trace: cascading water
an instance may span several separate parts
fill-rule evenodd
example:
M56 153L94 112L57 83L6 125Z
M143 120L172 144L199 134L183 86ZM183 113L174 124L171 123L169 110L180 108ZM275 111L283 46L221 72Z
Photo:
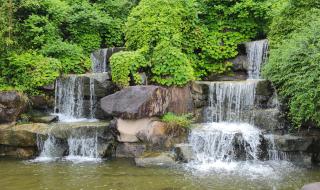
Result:
M189 142L192 147L194 155L194 160L187 165L196 170L233 172L240 172L241 175L267 175L274 174L279 167L280 160L284 160L288 157L283 153L276 150L273 135L266 135L259 129L254 126L254 119L256 91L257 85L260 80L260 68L266 59L268 46L267 40L252 42L246 44L249 63L249 69L248 71L249 79L245 81L225 81L205 83L209 85L208 104L206 111L206 123L199 126L192 130L189 138ZM286 167L289 165L281 163Z
M107 72L108 70L107 63L110 57L115 53L120 51L124 49L125 48L117 47L111 47L113 48L109 48L101 49L96 51L91 54L92 68L93 73L100 73Z
M209 84L209 106L207 110L207 122L220 122L224 121L231 122L245 122L252 123L253 119L253 113L255 97L255 92L257 81L255 80L246 80L248 81L236 82L213 82Z
M267 57L268 45L268 40L262 40L258 41L255 41L246 43L246 48L248 60L249 65L248 72L249 79L259 79L260 77L260 72L262 64L266 61Z
M66 142L57 138L50 134L44 142L40 136L37 140L38 148L41 152L39 156L33 161L37 162L41 162L54 161L61 158L67 153L69 154L64 159L74 162L97 161L101 160L98 153L98 136L96 131L96 134L92 136L84 136L80 134L74 134L69 137Z
M84 86L82 78L78 77L75 75L71 75L66 78L62 78L57 80L56 83L55 100L55 104L54 113L58 115L60 121L68 122L77 121L82 118L84 118L84 106L83 108L84 103L83 86Z

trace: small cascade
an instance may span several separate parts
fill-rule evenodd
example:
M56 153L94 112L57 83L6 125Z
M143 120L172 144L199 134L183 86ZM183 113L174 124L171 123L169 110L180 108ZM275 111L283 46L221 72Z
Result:
M84 85L82 78L75 75L71 75L65 78L61 78L56 81L55 105L54 112L55 114L59 115L59 120L62 121L78 121L76 120L84 117L84 97L83 93Z
M73 162L94 161L99 161L100 159L98 153L98 138L96 132L96 136L89 136L91 137L76 135L68 137L67 142L66 142L55 137L50 134L44 142L41 138L37 139L38 143L38 148L41 152L39 156L34 161L38 162L49 161L53 161L62 158L67 153L69 154L64 158Z
M222 82L214 82L210 83L209 88L209 107L207 110L207 122L220 122L224 121L231 122L243 122L252 123L253 121L255 93L257 82L256 80L246 80L248 81L236 82L228 82L230 81Z
M266 62L268 49L268 40L261 40L259 41L255 41L246 43L246 50L249 64L248 73L249 79L260 79L260 72L262 64Z
M201 163L201 164L217 162L229 162L237 160L248 160L252 159L254 160L258 159L259 148L260 142L260 131L249 124L241 123L242 124L221 122L222 123L209 123L204 125L200 128L193 130L190 136L190 143L192 144L194 152L195 153L197 162Z
M91 76L90 78L89 86L90 90L90 119L95 119L96 106L97 102L97 98L95 92L95 87L94 80Z
M108 72L109 69L107 65L110 58L113 54L120 51L124 49L125 48L117 47L112 47L114 48L109 48L101 49L96 51L91 54L92 66L92 72L95 73L99 73Z
M68 138L69 154L66 158L68 160L80 160L87 159L85 160L97 159L99 158L97 149L98 141L97 135L94 137L84 137L86 138L80 137L72 137Z

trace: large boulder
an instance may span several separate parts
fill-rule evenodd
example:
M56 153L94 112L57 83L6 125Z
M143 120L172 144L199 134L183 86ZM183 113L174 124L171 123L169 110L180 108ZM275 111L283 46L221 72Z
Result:
M138 119L147 117L160 116L166 113L168 106L170 102L170 92L165 88L157 86L149 85L151 86L134 86L126 88L114 94L105 97L101 99L101 107L106 113L120 118L127 119Z
M174 87L168 88L170 95L170 102L168 108L168 112L172 112L179 115L182 114L184 114L192 112L194 107L193 102L191 91L189 85L188 85L184 87Z
M0 92L0 123L7 123L16 121L20 114L24 112L27 106L28 101L27 97L20 93L15 91L8 91L4 92Z
M145 144L137 143L119 143L116 148L116 158L131 158L140 157L146 150L146 146Z
M131 120L117 119L117 128L119 132L118 139L119 142L131 142L129 143L139 142L138 134L142 132L143 131L148 131L151 126L153 122L157 120L157 118L143 118L145 119Z

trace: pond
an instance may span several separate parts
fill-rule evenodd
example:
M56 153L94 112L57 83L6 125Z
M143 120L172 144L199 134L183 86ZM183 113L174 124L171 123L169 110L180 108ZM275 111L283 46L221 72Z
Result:
M279 168L284 168L291 167L289 170L277 169L277 165L274 165L274 173L259 175L259 173L251 173L257 175L250 175L250 169L244 172L228 172L223 170L201 170L185 165L181 165L175 168L158 168L160 167L147 168L135 167L133 160L124 159L120 159L109 161L76 163L68 161L42 162L22 161L16 160L0 159L0 190L59 190L63 189L74 190L93 190L97 189L118 190L207 190L211 189L220 190L243 189L262 189L285 190L300 189L304 184L317 181L320 181L320 168L314 168L307 169L284 165L279 164ZM253 165L252 170L260 170Z

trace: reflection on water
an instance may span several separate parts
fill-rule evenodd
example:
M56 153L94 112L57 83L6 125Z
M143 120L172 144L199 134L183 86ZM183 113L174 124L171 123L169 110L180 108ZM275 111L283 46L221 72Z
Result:
M245 175L243 176L238 173L223 172L211 171L213 172L195 170L189 167L183 165L178 168L137 168L131 160L119 160L88 163L89 162L76 164L68 161L63 161L44 163L10 160L0 160L0 190L46 190L61 190L65 189L72 190L92 190L96 189L119 190L206 190L213 189L217 190L248 189L270 189L285 190L300 189L303 184L318 181L320 181L320 169L295 169L284 172L280 175L276 172L270 176L260 176L252 178Z

